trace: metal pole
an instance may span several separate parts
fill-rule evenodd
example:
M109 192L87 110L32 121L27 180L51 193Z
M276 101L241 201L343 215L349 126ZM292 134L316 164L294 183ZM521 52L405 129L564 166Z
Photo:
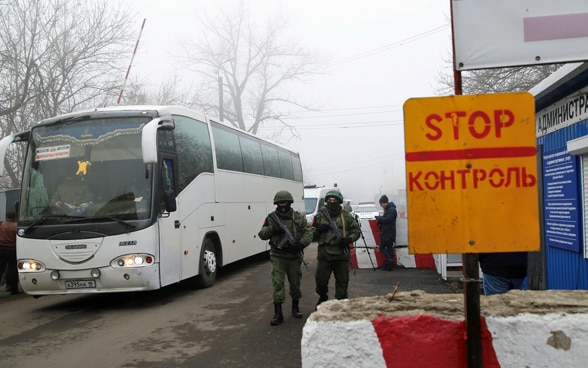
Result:
M138 38L133 52L132 57L127 70L123 84L123 85L119 94L117 102L117 105L120 104L122 97L127 81L135 55L138 48L139 43L142 33L146 20L146 18L144 18L142 24Z
M219 72L218 79L219 101L219 118L221 122L224 120L224 114L223 95L224 91L223 90L223 79Z
M478 258L477 254L462 254L463 280L464 304L464 313L466 329L467 347L467 368L482 368L482 354L480 300L480 287L478 283L479 276L478 267ZM462 78L461 71L456 70L454 34L452 1L450 0L450 4L452 24L452 39L453 57L454 83L455 95L462 95Z
M462 254L463 272L463 280L465 321L466 325L467 341L468 368L482 368L482 348L480 312L480 293L478 265L478 254Z

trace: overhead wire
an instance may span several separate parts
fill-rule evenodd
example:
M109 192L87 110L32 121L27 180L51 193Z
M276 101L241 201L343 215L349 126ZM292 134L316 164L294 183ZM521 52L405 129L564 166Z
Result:
M362 59L388 50L397 47L413 42L441 31L449 27L449 25L442 25L399 41L371 50L339 60L330 65L337 65ZM387 120L383 121L358 122L352 123L347 122L342 125L340 123L311 125L305 124L297 125L296 129L320 129L326 127L344 129L355 128L378 127L384 125L399 125L404 122L401 120ZM309 119L318 119L340 117L357 116L401 112L402 109L394 110L360 112L356 113L323 115L305 116L298 116L292 119L300 118ZM383 106L353 107L321 110L324 112L350 111L360 110L401 107L400 105L381 105ZM318 112L314 110L303 111L291 112L294 114L301 114ZM265 127L271 130L282 128L277 128Z
M331 123L323 123L309 124L305 123L299 124L292 124L298 129L319 129L328 127L349 128L376 127L386 125L399 125L403 123L403 119L385 119L387 120L365 121L358 121L352 122L346 121L344 124L339 121ZM284 118L284 120L292 120L303 119L307 120L322 119L329 119L343 117L373 115L395 113L402 112L402 109L395 109L393 110L358 112L353 112L345 114L317 115L307 116L296 116ZM369 109L392 108L398 107L398 105L384 105L380 106L372 106L337 108L322 110L320 110L326 112L347 111L352 111ZM299 111L290 112L290 114L317 113L321 111L311 110L303 110ZM267 125L264 129L271 130L278 130L283 129L283 126L272 127Z
M345 111L353 111L370 109L395 108L400 108L400 109L381 111L372 111L343 114L320 115L308 116L296 116L290 119L318 119L355 116L371 115L378 114L401 112L402 110L400 105L383 105L379 106L372 106L352 107L328 109L318 111L314 110L304 110L291 112L291 114L298 114ZM362 59L388 50L420 39L441 31L449 27L449 25L442 25L410 37L384 46L342 59L331 64L332 65L337 65ZM295 125L296 129L321 129L327 127L341 129L362 128L379 127L383 125L401 125L404 120L398 120L372 121L364 121L351 123L347 122L343 123L338 122L330 124L320 123L322 124L303 124ZM278 130L284 127L266 127L263 129L272 130Z
M339 117L350 116L367 115L380 114L394 112L398 112L402 110L389 110L387 111L380 111L364 112L352 113L344 114L326 115L308 116L304 116L305 119L316 118L322 118Z
M436 27L411 37L371 50L344 58L331 63L331 67L363 59L418 40L449 28L449 25L445 25ZM348 122L323 123L317 124L302 124L296 125L296 129L304 130L309 129L321 129L325 128L332 129L365 128L388 126L404 126L403 118L395 120ZM366 161L364 156L357 161L347 160L344 168L330 171L325 169L319 173L313 174L313 176L330 176L343 173L356 171L363 168L375 166L380 166L395 162L399 159L385 156L370 159ZM402 112L402 108L394 110L353 112L348 114L315 115L313 116L300 116L297 118L310 119L318 119L357 116ZM385 105L383 106L371 106L339 108L322 110L322 112L333 112L367 110L382 108L402 107L398 105ZM316 111L302 111L297 113L303 115L306 113L318 112Z
M424 32L390 44L371 50L336 61L330 64L333 66L351 62L358 60L380 53L384 52L390 49L402 46L408 43L410 43L439 32L450 27L446 24L426 31Z
M346 164L344 169L333 170L331 171L327 170L323 170L319 173L313 174L313 176L328 176L336 174L339 174L347 172L356 172L360 169L364 169L367 167L371 167L376 166L380 167L384 166L389 163L396 161L389 158L385 158L384 160L378 161L373 160L360 162L354 165Z
M347 111L348 110L370 109L391 108L402 108L402 105L380 105L378 106L368 106L348 107L332 108L328 109L306 110L292 111L289 113L293 114L302 113L325 112Z
M367 121L351 123L347 121L345 122L326 123L308 124L297 124L292 126L295 128L300 130L304 130L311 129L309 130L320 129L349 129L366 128L370 128L388 126L399 126L403 125L403 120L387 120L383 121ZM264 126L263 130L275 131L284 129L283 125L274 127L270 126Z

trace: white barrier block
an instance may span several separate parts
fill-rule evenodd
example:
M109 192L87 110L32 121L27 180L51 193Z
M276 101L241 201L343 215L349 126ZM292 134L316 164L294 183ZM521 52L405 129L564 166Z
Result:
M411 254L408 253L408 247L401 247L395 249L398 264L401 265L406 268L416 268L416 263L415 256Z
M362 269L369 268L378 268L378 263L374 252L374 248L367 248L364 246L362 246L358 243L356 243L355 252L358 268Z
M501 367L528 367L539 368L562 367L583 367L587 364L585 360L588 350L588 331L586 327L587 314L575 314L555 313L546 315L522 314L512 317L486 317L487 328L492 334L492 343Z
M303 328L301 347L302 368L352 367L357 368L373 368L386 367L381 346L371 321L365 320L359 320L347 322L340 321L326 322L317 322L308 318ZM346 339L341 342L337 339Z

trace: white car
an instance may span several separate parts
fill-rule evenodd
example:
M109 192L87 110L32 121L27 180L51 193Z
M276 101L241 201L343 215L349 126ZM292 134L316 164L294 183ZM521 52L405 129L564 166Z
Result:
M360 219L374 219L376 215L377 216L380 215L380 211L376 206L375 204L360 204L355 207L353 211L353 215Z

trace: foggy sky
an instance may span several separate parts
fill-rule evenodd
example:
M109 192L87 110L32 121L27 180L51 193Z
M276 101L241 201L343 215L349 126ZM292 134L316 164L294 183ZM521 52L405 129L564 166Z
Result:
M315 0L284 1L278 0L249 0L248 4L263 18L267 14L274 14L279 6L292 16L293 24L292 33L296 35L303 45L319 51L331 58L327 74L315 77L311 82L300 86L300 91L291 91L321 110L313 113L290 107L296 118L295 124L302 139L282 139L282 144L300 152L306 183L329 186L337 183L346 198L356 201L374 201L382 194L392 195L405 188L403 105L408 98L435 96L437 90L435 79L440 72L450 73L450 67L445 60L450 56L451 42L449 20L449 1L433 0L390 1L376 0L353 1ZM149 77L155 81L167 73L178 73L178 65L170 51L171 40L197 32L190 21L197 10L216 6L217 0L178 0L163 2L156 0L131 0L139 16L136 21L138 30L144 17L146 22L132 71L142 78ZM260 131L261 137L272 133L272 126Z

